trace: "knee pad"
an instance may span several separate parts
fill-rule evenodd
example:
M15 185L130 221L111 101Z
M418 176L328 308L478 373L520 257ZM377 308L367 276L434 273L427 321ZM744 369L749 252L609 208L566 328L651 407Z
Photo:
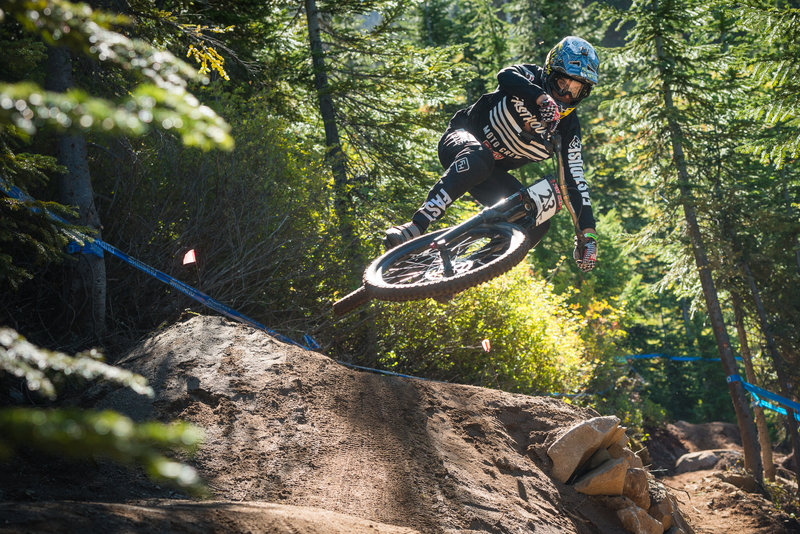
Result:
M466 148L473 147L480 149L481 145L474 135L463 129L458 129L454 130L448 130L440 139L437 150L440 162L446 170L455 159L457 154Z

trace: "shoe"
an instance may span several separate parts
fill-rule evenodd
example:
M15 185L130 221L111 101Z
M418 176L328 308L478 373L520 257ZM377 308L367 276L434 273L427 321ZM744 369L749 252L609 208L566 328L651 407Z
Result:
M385 231L384 245L387 251L395 247L422 235L421 229L412 221L402 225L394 226Z

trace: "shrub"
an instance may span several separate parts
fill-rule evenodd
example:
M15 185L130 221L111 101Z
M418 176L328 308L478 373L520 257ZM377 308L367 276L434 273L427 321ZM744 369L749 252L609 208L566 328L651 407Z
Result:
M438 304L432 300L397 304L379 304L376 317L380 363L392 370L445 380L498 388L503 390L530 394L574 391L584 383L587 371L584 354L586 348L581 336L581 319L576 310L568 305L566 296L555 294L545 280L533 274L528 264L521 264L508 273L476 288L461 293L446 304ZM481 344L487 338L491 345L490 352L484 352Z

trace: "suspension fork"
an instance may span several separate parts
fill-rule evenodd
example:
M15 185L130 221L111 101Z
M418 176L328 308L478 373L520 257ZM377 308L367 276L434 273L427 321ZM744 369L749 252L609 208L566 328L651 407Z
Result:
M581 231L577 215L572 205L568 192L565 180L565 170L562 158L561 146L562 148L560 132L553 132L551 137L554 148L554 153L557 163L559 188L561 189L562 197L572 219L579 248L584 249L587 240Z

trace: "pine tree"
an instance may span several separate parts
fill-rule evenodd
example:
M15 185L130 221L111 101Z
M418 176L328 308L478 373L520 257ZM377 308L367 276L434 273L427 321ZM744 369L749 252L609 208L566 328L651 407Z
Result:
M615 14L621 21L635 24L629 31L625 46L618 51L613 60L620 69L618 87L623 93L610 106L610 110L630 137L622 141L629 143L628 157L650 181L658 195L669 200L668 206L654 206L656 219L651 225L650 235L663 234L670 215L680 209L688 240L683 243L691 252L714 334L726 377L738 375L715 284L706 236L702 227L703 191L697 177L698 159L704 152L696 148L695 133L705 128L710 121L705 115L719 96L712 82L714 47L706 35L713 20L707 6L690 1L672 0L645 0L634 3L629 11ZM744 444L746 468L760 479L762 472L756 431L741 382L733 380L727 384Z
M754 0L747 0L738 8L739 28L750 34L759 36L749 51L745 68L754 82L766 90L747 101L743 110L746 117L762 121L766 131L748 144L748 149L761 158L762 162L770 163L781 169L787 161L796 160L800 153L800 9L777 7L771 3Z
M0 134L5 152L1 155L4 187L41 185L49 174L67 173L62 202L76 208L77 212L53 207L63 215L75 215L83 231L89 233L100 226L93 204L93 194L85 156L85 134L95 131L105 134L140 135L159 127L176 132L186 144L205 147L232 145L227 124L186 90L187 80L199 79L196 71L167 52L156 49L142 40L131 39L109 28L127 23L127 18L58 1L46 3L32 1L14 2L3 0L0 4L0 15L4 34L35 44L29 54L28 68L32 70L45 60L45 53L49 50L49 75L44 88L12 69L4 70L0 85ZM19 256L18 242L33 244L41 258L51 260L62 257L57 251L66 241L60 226L47 218L43 212L28 212L26 202L4 199L3 208L13 213L12 218L3 217L3 236L10 234L13 241L0 255L1 276L13 286L30 275L30 264ZM71 52L87 57L108 69L130 70L140 77L138 84L116 99L93 96L73 85ZM88 260L91 268L73 278L79 288L78 280L91 279L86 291L92 295L88 316L90 324L96 322L96 335L102 333L105 306L102 258ZM56 168L52 159L15 153L14 140L31 139L38 131L54 132L61 135L59 157L65 166ZM73 309L81 304L72 302Z

